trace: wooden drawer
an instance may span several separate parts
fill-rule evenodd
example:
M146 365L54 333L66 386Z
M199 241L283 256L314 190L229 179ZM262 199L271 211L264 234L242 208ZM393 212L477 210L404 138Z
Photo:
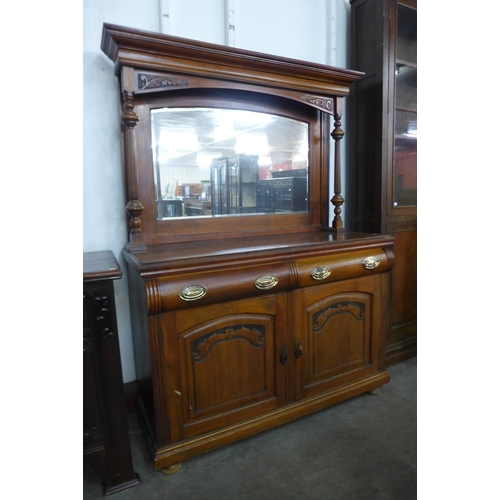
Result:
M148 281L148 308L151 313L165 312L242 298L267 294L269 290L273 293L284 291L291 288L291 278L290 265L285 262L258 266L233 268L218 272L195 273L168 277L160 277Z
M298 274L298 287L304 287L313 286L322 283L332 282L347 279L381 273L390 270L393 264L393 256L392 252L388 253L382 248L375 248L345 253L333 254L302 259L296 261L296 266Z
M154 314L193 307L266 294L270 291L274 293L331 282L382 273L390 270L393 264L393 251L386 251L382 248L373 248L346 253L332 254L255 266L230 268L222 271L216 271L180 274L175 276L162 276L147 280L148 310L149 314Z

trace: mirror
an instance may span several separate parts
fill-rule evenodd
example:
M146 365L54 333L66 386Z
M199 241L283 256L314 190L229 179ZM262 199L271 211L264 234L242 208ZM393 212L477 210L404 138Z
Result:
M309 127L307 123L277 115L247 110L201 107L166 107L151 110L152 138L152 151L155 185L157 219L185 217L224 217L238 215L308 212Z

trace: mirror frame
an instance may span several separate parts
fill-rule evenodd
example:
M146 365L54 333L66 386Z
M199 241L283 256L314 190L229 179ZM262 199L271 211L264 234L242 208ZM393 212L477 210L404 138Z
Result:
M122 100L122 138L126 185L127 204L126 209L130 225L128 249L134 252L145 251L148 246L176 242L313 231L324 229L342 231L341 206L344 201L341 195L340 162L340 141L344 135L340 122L343 111L343 98L349 93L349 85L359 79L364 73L324 65L123 27L104 23L101 48L115 64L115 73L119 80ZM150 110L154 108L184 105L237 108L272 113L307 122L309 126L309 211L305 213L239 215L220 217L189 217L162 219L156 219L156 199L151 144L151 125ZM329 180L330 134L335 142L334 167L334 220L329 227ZM334 121L334 131L329 132L331 116Z

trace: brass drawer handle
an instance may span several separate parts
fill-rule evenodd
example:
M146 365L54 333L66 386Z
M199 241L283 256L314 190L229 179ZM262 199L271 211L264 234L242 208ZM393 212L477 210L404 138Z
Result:
M362 264L366 269L371 270L375 268L380 264L380 260L377 257L373 256L372 256L365 258Z
M263 290L268 290L276 286L279 280L276 276L270 275L266 275L260 277L256 279L254 284L258 289Z
M187 301L191 301L198 300L205 296L207 292L206 288L200 285L191 285L183 288L178 294L181 299Z
M321 280L325 279L329 276L330 276L331 272L330 268L326 266L318 266L311 271L311 277L316 280Z

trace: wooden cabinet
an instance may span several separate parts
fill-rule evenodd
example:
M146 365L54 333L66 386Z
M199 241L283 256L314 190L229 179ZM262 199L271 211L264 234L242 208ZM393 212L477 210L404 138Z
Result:
M169 217L176 217L182 215L182 202L179 200L169 200L161 199L157 201L157 213L160 218Z
M123 387L123 383L115 308L113 280L121 278L122 271L111 251L83 253L83 446L83 460L84 470L93 471L102 477L104 494L108 495L139 484L139 478L133 468Z
M351 122L352 126L350 135L353 170L349 173L352 182L348 189L350 206L354 215L352 229L362 231L370 231L393 235L395 239L395 264L392 272L390 321L387 336L387 361L389 365L416 355L417 343L417 23L417 0L351 0L352 65L366 75L354 85L350 97Z
M265 213L298 212L307 210L307 177L282 177L280 178L274 178L259 180L257 184L257 211Z
M218 158L212 162L211 170L213 213L215 215L234 214L255 213L256 209L256 185L258 178L258 167L257 156L241 154L230 157Z
M394 264L393 237L344 230L340 174L343 101L351 84L363 76L359 72L105 24L101 47L114 63L123 98L122 126L130 234L123 253L128 269L137 378L139 414L152 449L156 467L174 471L182 460L284 423L365 392L377 390L390 379L385 367L385 343L389 274ZM201 185L210 177L213 215L158 217L155 195L172 185L193 184L198 173ZM273 185L272 210L259 211L258 188L262 184ZM334 142L334 219L329 221L330 139ZM329 131L330 117L334 119L334 132Z
M322 233L305 236L257 238L252 241L259 249L250 251L252 263L248 264L249 250L237 240L224 241L206 248L200 257L198 244L174 244L145 253L124 253L130 267L131 293L137 300L132 323L143 326L133 332L140 386L139 405L150 440L154 445L156 466L168 468L194 455L281 424L346 399L377 388L389 381L384 361L384 335L387 310L388 272L393 265L392 238L376 236L332 238L332 234ZM187 273L184 269L196 257L197 263ZM374 269L368 263L373 261L379 263Z

